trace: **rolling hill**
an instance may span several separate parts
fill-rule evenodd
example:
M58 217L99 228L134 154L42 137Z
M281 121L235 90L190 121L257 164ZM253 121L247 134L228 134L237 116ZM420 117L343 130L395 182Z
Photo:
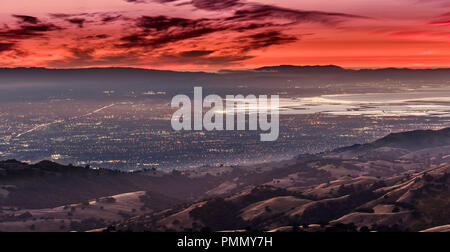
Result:
M302 189L283 189L267 186L261 186L242 193L223 198L215 198L190 205L184 208L134 218L115 226L112 230L125 231L221 231L225 230L290 231L319 231L323 232L332 231L419 231L450 224L450 214L448 210L450 206L450 164L419 173L383 179L379 179L367 177L356 180L349 180L345 178L316 186ZM336 184L340 185L336 191Z
M108 230L129 231L212 231L235 230L288 231L420 231L450 224L448 211L450 199L449 187L450 151L450 128L437 131L418 131L392 134L372 143L354 146L316 155L302 155L292 160L242 167L207 167L191 170L168 173L152 170L130 173L84 167L66 166L47 161L34 164L28 164L12 160L0 162L0 230L41 231L82 231L109 226Z

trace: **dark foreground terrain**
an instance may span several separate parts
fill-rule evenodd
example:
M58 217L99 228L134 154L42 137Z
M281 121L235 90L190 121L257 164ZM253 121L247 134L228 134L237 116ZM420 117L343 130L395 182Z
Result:
M450 179L450 128L439 131L418 131L393 134L370 144L353 146L318 155L303 155L289 161L244 167L207 167L190 171L166 173L150 170L134 173L124 173L87 167L64 166L46 161L31 165L12 160L0 162L0 231L86 231L90 230L127 231L299 231L415 231L448 231L450 222Z

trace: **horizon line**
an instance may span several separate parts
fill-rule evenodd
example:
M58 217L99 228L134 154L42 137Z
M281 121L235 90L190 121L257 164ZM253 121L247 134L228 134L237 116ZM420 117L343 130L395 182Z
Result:
M345 70L351 70L355 71L364 70L384 70L388 69L401 70L450 70L450 66L446 67L393 67L395 66L389 67L344 67L337 65L332 64L322 65L300 65L283 64L279 65L269 65L260 67L252 68L231 68L209 69L211 70L203 69L160 69L154 68L136 67L118 66L94 67L96 66L88 67L60 68L46 67L32 67L24 66L10 67L0 66L0 70L29 69L58 70L92 70L99 69L97 70L108 69L131 69L136 70L159 71L177 72L184 73L182 72L203 73L214 73L229 72L252 71L259 70L265 68L290 67L305 67L303 68L312 67L332 67L339 68Z

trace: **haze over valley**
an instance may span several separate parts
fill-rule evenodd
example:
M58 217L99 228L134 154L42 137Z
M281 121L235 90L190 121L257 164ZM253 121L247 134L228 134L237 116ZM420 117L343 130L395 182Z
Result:
M450 125L448 87L450 70L407 70L403 69L349 70L333 66L309 67L279 66L246 71L224 71L217 73L196 73L126 69L49 70L45 69L2 69L1 98L0 153L4 159L15 159L32 163L49 159L61 163L131 171L156 168L164 170L185 169L206 166L219 166L244 165L289 159L301 153L317 153L358 143L367 143L390 133L419 129L439 129ZM205 94L231 95L250 94L280 95L280 140L264 144L259 141L259 132L248 131L176 132L169 126L173 110L170 106L170 100L177 94L193 95L193 86L202 86ZM416 76L421 76L420 81L415 80Z

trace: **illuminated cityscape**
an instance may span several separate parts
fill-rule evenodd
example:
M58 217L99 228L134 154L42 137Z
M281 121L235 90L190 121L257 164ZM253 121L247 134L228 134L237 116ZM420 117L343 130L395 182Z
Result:
M37 162L43 160L52 160L60 163L130 171L148 169L186 169L204 166L222 166L243 165L288 159L303 153L317 153L345 146L373 141L390 133L419 129L438 129L449 125L450 118L443 116L367 116L326 113L305 113L281 116L280 127L280 138L275 142L262 143L259 139L259 131L188 131L174 132L169 124L172 112L168 98L163 91L150 91L141 96L114 96L114 91L105 91L98 95L107 99L88 100L65 98L49 98L43 101L3 103L0 112L1 123L0 128L0 153L4 159L15 159L28 162Z

